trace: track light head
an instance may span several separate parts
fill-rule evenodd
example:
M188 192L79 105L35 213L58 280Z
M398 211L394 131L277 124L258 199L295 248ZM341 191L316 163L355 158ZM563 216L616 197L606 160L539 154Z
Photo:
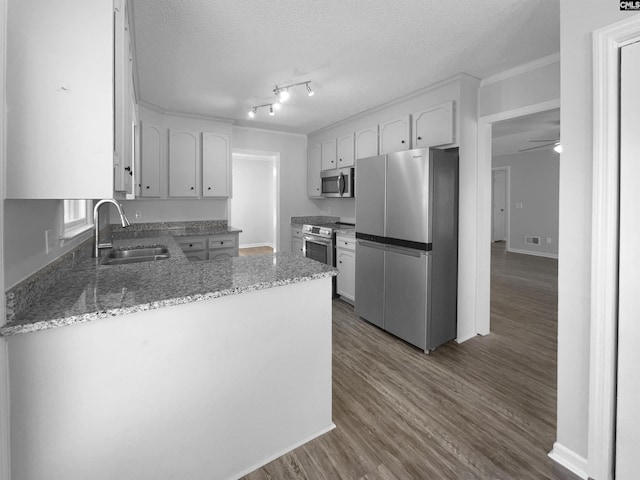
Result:
M306 87L308 94L308 96L313 96L315 92L310 88L309 83L309 82L306 83Z
M562 145L558 142L557 142L553 148L553 150L557 153L562 153L563 149Z
M253 107L248 113L248 114L250 118L254 118L257 112L257 107Z
M281 103L277 102L273 104L273 109L277 111L278 109L279 111L282 105L281 104Z
M280 90L279 91L279 99L281 103L286 101L289 99L290 95L288 91L288 89L282 89Z
M273 104L271 104L269 108L269 114L270 116L274 116L275 114L273 106Z

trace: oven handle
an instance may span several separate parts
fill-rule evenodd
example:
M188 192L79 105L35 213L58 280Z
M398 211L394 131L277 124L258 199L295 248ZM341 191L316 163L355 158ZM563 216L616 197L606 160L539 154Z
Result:
M303 236L303 240L304 242L309 241L313 243L315 243L323 245L329 245L329 247L332 243L332 240L311 236Z

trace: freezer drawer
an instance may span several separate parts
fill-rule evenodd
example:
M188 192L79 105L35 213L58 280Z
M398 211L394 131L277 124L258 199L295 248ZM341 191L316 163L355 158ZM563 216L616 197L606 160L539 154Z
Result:
M429 300L428 295L428 278L430 262L430 255L418 250L402 249L389 246L385 254L385 288L384 329L396 336L422 349L427 351L427 329Z
M358 240L356 244L356 273L355 296L355 313L360 317L383 329L384 299L384 283L385 251L383 245Z

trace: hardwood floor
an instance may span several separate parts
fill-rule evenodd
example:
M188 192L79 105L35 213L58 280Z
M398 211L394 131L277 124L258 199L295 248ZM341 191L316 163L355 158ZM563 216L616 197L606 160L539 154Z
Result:
M247 256L265 254L273 254L273 248L266 246L259 247L239 248L239 256Z
M573 480L578 478L548 458L555 436L556 400L557 260L506 253L503 245L494 245L492 255L492 333L485 337L476 337L462 344L450 342L427 355L356 317L351 306L338 300L333 302L333 418L337 428L247 475L245 480L286 479L348 479L361 480L420 479L495 480L536 479Z

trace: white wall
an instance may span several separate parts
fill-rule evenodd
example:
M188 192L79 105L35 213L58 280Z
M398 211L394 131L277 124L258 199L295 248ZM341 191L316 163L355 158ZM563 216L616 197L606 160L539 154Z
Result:
M238 225L243 230L239 235L239 241L240 247L265 245L274 247L274 196L275 192L274 183L274 160L270 157L253 157L233 154L233 197L230 201L230 221L234 226Z
M321 215L325 213L318 204L307 197L306 183L307 167L306 155L307 147L307 136L243 127L233 127L233 152L257 154L279 154L279 179L280 185L278 231L276 235L276 250L281 251L290 251L291 230L290 221L291 216L308 215ZM243 225L233 225L241 229Z
M561 3L561 136L564 149L560 159L560 220L558 294L558 402L557 443L582 457L587 458L588 442L590 315L592 185L592 134L593 114L592 31L628 17L634 13L619 11L617 3L594 0L566 0Z
M36 272L59 257L66 253L91 236L91 232L86 232L61 246L59 241L47 255L45 243L45 231L49 229L53 231L54 238L59 238L62 232L62 200L4 200L4 262L5 288L8 289Z
M509 250L522 253L529 252L546 256L557 256L558 250L559 170L559 155L551 149L541 150L493 157L492 167L510 166L510 213ZM541 245L531 245L523 243L525 236L541 236ZM517 203L522 204L522 208L516 208ZM546 242L547 237L551 239L551 244Z

